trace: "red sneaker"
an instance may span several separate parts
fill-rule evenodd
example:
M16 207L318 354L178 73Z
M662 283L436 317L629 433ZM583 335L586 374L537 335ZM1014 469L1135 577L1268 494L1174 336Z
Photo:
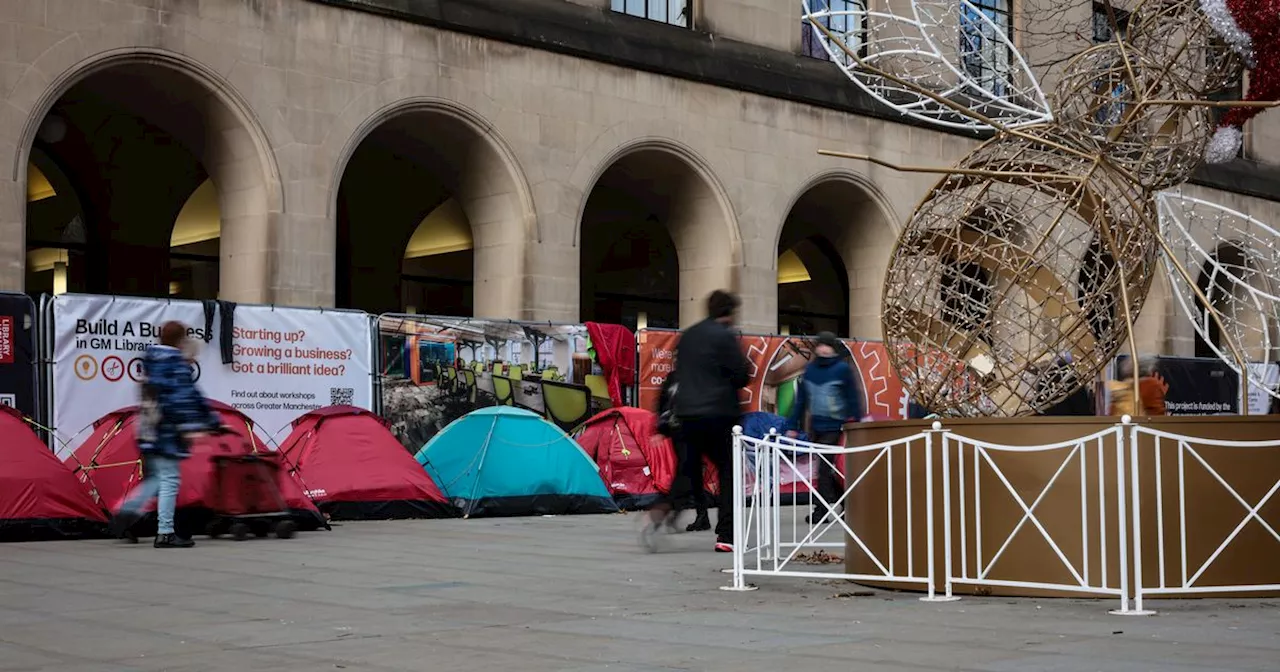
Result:
M731 553L734 549L732 543L720 540L717 540L714 547L715 552L722 553Z

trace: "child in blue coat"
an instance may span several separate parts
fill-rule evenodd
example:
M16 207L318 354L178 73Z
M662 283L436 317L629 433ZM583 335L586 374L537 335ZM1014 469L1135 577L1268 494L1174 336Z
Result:
M189 455L190 443L205 434L221 431L221 422L194 383L192 365L184 351L187 341L187 327L179 322L170 322L162 325L159 344L149 347L143 359L144 380L142 384L140 408L135 431L144 466L143 480L122 506L116 517L115 524L118 535L132 539L129 529L141 515L142 507L153 497L157 498L157 533L154 544L155 548L190 548L195 542L175 533L174 520L180 481L180 465Z

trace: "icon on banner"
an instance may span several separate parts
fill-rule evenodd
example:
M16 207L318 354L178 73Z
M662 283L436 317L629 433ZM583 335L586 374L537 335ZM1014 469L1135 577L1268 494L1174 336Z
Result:
M198 362L193 361L191 362L192 370L193 382L199 382L201 375L201 368Z
M96 377L99 369L97 360L91 355L86 354L80 356L75 360L74 367L75 374L82 380L87 381L91 380Z
M118 382L125 376L125 365L121 358L113 355L105 358L102 362L101 366L103 378L111 382Z
M7 394L0 394L0 406L4 406L12 408L16 407L16 394L5 393Z
M127 374L133 382L141 383L143 379L144 375L143 363L141 358L133 358L128 362L127 369Z

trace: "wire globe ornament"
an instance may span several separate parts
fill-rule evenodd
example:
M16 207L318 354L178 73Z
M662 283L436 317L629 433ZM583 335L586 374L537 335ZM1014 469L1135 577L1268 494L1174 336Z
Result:
M1052 126L1025 129L1035 138L1002 138L985 143L958 164L957 169L991 171L999 176L951 175L938 183L906 224L891 258L883 298L883 330L890 357L906 387L918 402L936 412L963 415L1020 415L1044 410L1095 376L1117 352L1127 335L1121 313L1121 274L1130 288L1128 310L1136 315L1152 279L1157 247L1151 229L1143 224L1155 216L1144 190L1091 155L1061 151L1062 134Z
M1204 98L1228 88L1239 81L1244 68L1243 58L1216 34L1212 24L1200 8L1200 0L1145 0L1136 8L1128 24L1126 44L1146 59L1167 69L1168 77L1191 91L1199 98Z
M1280 314L1263 310L1280 299L1259 277L1277 274L1268 255L1245 255L1236 270L1216 256L1215 268L1236 295L1247 298L1266 326L1247 331L1247 318L1218 310L1186 269L1197 258L1176 252L1195 240L1190 227L1159 226L1175 212L1159 191L1184 183L1203 160L1221 161L1243 122L1214 122L1208 106L1260 109L1276 103L1252 100L1215 103L1205 99L1239 80L1245 58L1237 32L1261 30L1255 25L1232 26L1221 0L1143 0L1122 27L1119 12L1103 0L1115 40L1084 49L1072 58L1049 98L992 16L968 0L885 0L874 10L852 4L804 0L805 19L833 60L858 87L903 115L942 127L993 130L995 135L950 169L903 166L865 155L825 152L906 171L944 173L907 222L888 262L882 305L882 328L891 361L911 397L935 414L976 416L1013 416L1045 411L1096 377L1124 344L1137 359L1134 328L1161 260L1183 303L1192 294L1203 312L1198 331L1213 322L1245 384L1256 383L1244 355L1251 334L1270 336ZM1199 205L1183 213L1181 222L1213 220ZM942 38L958 29L962 37L957 50ZM1274 249L1278 233L1269 229L1259 234ZM1221 227L1214 235L1244 237L1243 231Z
M1200 94L1169 75L1166 66L1119 42L1111 42L1087 49L1071 61L1055 89L1056 121L1087 147L1105 155L1108 162L1127 172L1145 188L1156 190L1184 183L1200 163L1210 136L1211 120L1209 110L1202 106L1188 104L1201 98Z

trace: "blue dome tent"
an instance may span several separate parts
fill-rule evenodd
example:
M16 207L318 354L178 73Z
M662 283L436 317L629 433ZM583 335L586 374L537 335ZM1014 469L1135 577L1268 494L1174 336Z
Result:
M577 443L556 426L534 413L513 407L496 406L477 410L451 423L428 442L416 455L417 460L440 487L446 498L461 510L464 517L614 513L619 511L599 473L596 465Z

